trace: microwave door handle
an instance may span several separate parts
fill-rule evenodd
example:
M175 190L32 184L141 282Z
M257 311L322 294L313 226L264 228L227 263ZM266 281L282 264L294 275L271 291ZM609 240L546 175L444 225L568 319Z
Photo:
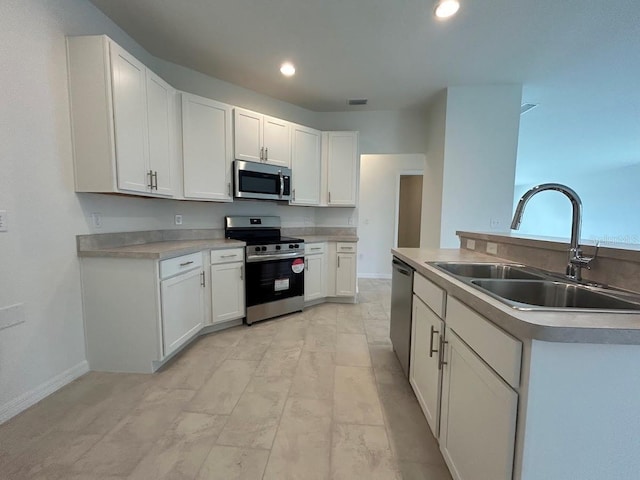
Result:
M284 180L283 175L281 170L279 170L278 173L279 173L280 187L280 195L278 195L282 198L284 194Z

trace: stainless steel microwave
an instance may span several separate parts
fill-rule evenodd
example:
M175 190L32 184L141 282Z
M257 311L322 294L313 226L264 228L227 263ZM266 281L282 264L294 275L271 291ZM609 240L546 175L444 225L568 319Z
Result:
M248 199L279 200L287 201L290 199L291 185L291 169L267 164L235 160L234 163L234 197Z

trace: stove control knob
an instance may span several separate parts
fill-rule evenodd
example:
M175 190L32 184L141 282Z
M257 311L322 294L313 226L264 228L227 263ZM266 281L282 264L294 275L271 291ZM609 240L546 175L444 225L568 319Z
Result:
M292 245L291 243L289 246L290 249L293 249L294 247L293 243Z
M255 251L258 252L260 251L260 247L255 247Z
M264 246L262 247L261 248L261 249L263 252L267 250L267 248L268 247Z
M281 246L280 245L276 245L275 249L277 250L281 250Z
M298 249L299 248L299 244L295 244L294 247L294 248Z

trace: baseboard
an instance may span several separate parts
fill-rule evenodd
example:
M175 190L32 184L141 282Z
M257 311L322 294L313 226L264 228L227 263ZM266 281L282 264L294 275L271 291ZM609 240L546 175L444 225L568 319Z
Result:
M89 365L86 360L63 372L35 388L11 400L0 407L0 425L58 390L89 371Z
M392 275L390 274L369 273L359 273L357 278L370 279L388 279L388 280L392 279Z

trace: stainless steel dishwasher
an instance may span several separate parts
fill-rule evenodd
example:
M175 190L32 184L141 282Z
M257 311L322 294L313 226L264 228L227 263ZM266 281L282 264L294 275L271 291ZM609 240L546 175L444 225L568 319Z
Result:
M409 371L411 337L412 323L412 295L414 270L409 266L395 257L393 257L392 266L392 287L390 321L390 337L395 352L406 376L408 377Z

